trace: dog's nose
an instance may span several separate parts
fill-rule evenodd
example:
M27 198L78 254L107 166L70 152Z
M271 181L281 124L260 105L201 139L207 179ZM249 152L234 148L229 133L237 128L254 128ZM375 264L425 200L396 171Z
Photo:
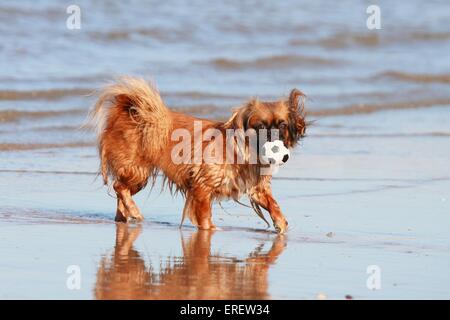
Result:
M287 153L286 156L285 154L282 160L284 164L285 163L288 161L289 157L289 156Z

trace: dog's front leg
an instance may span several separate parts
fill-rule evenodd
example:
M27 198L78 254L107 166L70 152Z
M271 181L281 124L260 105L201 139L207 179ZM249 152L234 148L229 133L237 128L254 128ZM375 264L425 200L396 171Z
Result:
M285 233L287 229L288 223L281 211L280 207L272 195L271 190L269 186L255 188L250 194L250 198L257 204L263 208L268 211L274 224L275 230L281 234Z
M209 194L208 196L199 198L196 197L195 201L194 199L194 205L197 223L198 223L198 228L200 229L207 230L211 230L216 228L215 226L212 222L212 206Z

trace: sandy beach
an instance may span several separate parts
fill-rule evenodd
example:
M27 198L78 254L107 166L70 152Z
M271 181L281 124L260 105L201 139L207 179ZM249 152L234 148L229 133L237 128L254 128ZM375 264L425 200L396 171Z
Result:
M343 6L321 12L318 4L303 5L301 12L294 13L287 4L274 8L267 3L251 15L245 4L233 2L208 10L197 4L170 11L166 4L159 7L118 4L112 7L80 1L86 17L81 31L65 30L65 12L56 1L45 1L40 9L30 12L28 1L0 5L1 48L0 55L0 263L0 299L446 299L450 299L450 168L450 116L449 69L450 30L447 24L450 10L438 7L415 8L413 3L402 14L390 9L381 31L366 30L364 5L349 11ZM273 191L289 223L288 233L282 237L266 226L250 209L228 201L214 207L213 219L221 231L198 231L188 222L179 229L184 199L161 190L161 179L135 197L146 220L139 224L114 224L115 200L97 177L98 159L94 134L81 128L95 97L85 95L119 74L133 74L156 80L163 96L171 108L206 118L225 119L232 109L252 96L275 100L297 86L307 93L308 118L315 121L285 166L274 176ZM368 283L375 265L380 286L374 289ZM79 287L71 288L73 269L79 271ZM155 19L134 19L138 16L152 12ZM433 25L426 24L434 14L439 16ZM207 21L207 29L196 21Z
M445 267L450 263L448 226L449 194L449 177L445 175L448 137L397 137L389 146L381 134L368 139L349 137L323 137L317 133L322 127L318 123L300 150L274 180L274 190L290 223L287 236L279 236L269 229L247 208L230 203L215 207L214 220L222 230L213 233L197 231L188 224L179 230L183 202L180 196L174 202L167 192L159 193L158 184L153 193L144 192L138 199L147 220L140 225L118 226L113 222L114 201L103 192L100 181L87 169L94 168L96 160L94 147L84 154L77 150L59 150L71 154L66 163L61 161L50 170L36 165L30 170L25 159L16 163L17 170L1 171L1 252L5 258L1 264L2 298L103 299L314 299L321 293L332 299L344 299L347 294L357 299L400 298L446 298L450 296L449 277ZM370 291L366 285L369 265L379 265L382 273L382 289ZM67 267L76 264L81 268L81 290L67 290ZM414 139L414 150L408 150L410 157L390 151L398 142ZM34 152L33 163L45 163L49 157L61 159L62 155L52 152ZM348 123L349 119L336 117L319 122L324 126ZM389 118L395 122L395 117L416 117L417 110L409 112L390 112ZM68 171L73 163L83 163L87 170L74 173ZM443 109L428 111L430 122L435 115L442 119ZM442 156L428 156L427 149L441 150ZM333 147L341 149L339 155L322 155L331 152ZM362 123L365 117L354 117L351 122ZM368 148L376 151L364 152Z

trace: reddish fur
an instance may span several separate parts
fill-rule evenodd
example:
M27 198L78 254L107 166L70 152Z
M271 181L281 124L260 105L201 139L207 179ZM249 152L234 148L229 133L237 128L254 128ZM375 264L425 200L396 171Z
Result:
M94 291L95 299L180 299L184 300L215 299L269 299L268 286L269 270L286 248L286 243L283 236L278 236L273 239L271 247L266 251L259 246L254 249L241 262L229 261L229 255L224 256L212 253L211 243L214 232L201 230L191 234L187 239L181 236L182 255L171 257L156 262L156 267L152 266L152 261L146 262L133 245L142 230L142 226L130 227L123 224L117 224L116 241L114 249L110 255L105 255L99 263ZM167 261L176 261L176 263L167 263ZM221 288L215 290L210 288Z

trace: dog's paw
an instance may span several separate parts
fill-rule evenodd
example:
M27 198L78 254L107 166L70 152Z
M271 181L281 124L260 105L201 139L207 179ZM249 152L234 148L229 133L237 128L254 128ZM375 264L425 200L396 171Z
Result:
M283 219L284 220L275 221L274 223L274 227L277 233L280 234L285 234L288 228L288 224L287 220Z
M145 218L141 215L137 215L137 216L128 217L128 222L131 223L139 223L143 221L144 219Z
M205 223L197 226L199 230L208 230L212 231L221 230L221 229L217 227L213 224L209 223Z
M114 221L115 219L115 222L123 223L127 223L127 218L120 214L121 215L117 214L119 215L116 215Z

